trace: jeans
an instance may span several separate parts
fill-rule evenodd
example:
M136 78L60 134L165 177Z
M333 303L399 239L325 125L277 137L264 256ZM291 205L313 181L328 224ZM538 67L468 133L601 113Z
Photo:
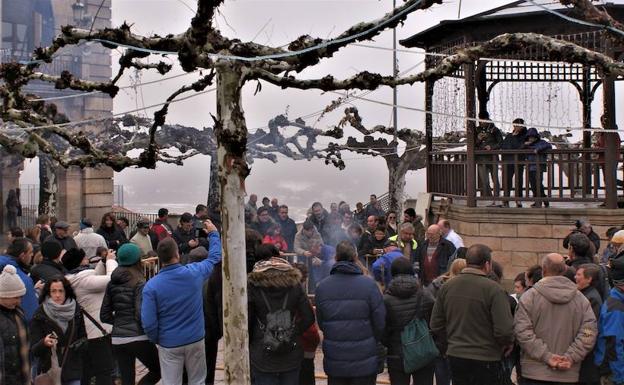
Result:
M207 371L206 380L206 385L211 385L214 383L216 364L217 357L218 351L218 340L211 338L205 338L205 350Z
M494 191L498 197L499 191L499 184L497 170L494 165L488 164L479 164L477 170L479 183L480 181L481 196L487 197L492 196L492 188L490 185L490 176L494 184Z
M529 182L534 198L542 197L546 197L543 180L543 171L529 170ZM537 202L536 206L541 206L541 202ZM543 202L546 203L548 202Z
M205 385L206 373L205 345L203 337L201 340L190 344L172 348L158 347L159 358L163 385L182 385L183 372L185 368L188 378L187 385Z
M516 174L516 164L506 164L504 169L505 173L504 174L505 181L504 190L504 196L509 197L512 190L515 191L515 197L523 197L523 183L524 165L518 165L518 173Z
M452 376L452 381L453 385L499 385L504 383L501 378L503 370L500 361L495 361L491 362L466 359L455 357L449 357Z
M301 369L299 375L299 385L315 385L315 374L314 359L304 358L301 365Z
M435 361L435 373L436 385L450 385L451 381L451 375L450 364L448 358L444 357L437 357Z
M299 368L291 371L272 373L260 371L252 367L252 385L299 385Z
M137 359L148 369L148 373L137 383L140 385L155 385L161 378L160 372L160 367L157 348L153 343L147 341L140 341L119 345L113 345L114 354L118 362L121 377L122 385L135 385L135 365Z
M377 375L370 375L372 376L354 377L336 377L328 376L328 385L376 385L376 379Z
M110 338L100 337L102 338L88 339L88 348L83 357L83 372L82 385L90 385L92 377L96 378L95 385L111 385L112 383L113 362Z
M410 380L413 379L413 384L418 385L433 385L434 365L433 363L413 373L405 373L403 367L403 361L399 358L388 358L387 360L389 377L392 385L410 385Z

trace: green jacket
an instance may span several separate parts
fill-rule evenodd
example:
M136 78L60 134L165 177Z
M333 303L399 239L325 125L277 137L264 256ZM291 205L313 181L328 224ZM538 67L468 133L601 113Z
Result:
M472 268L465 268L460 275L447 281L439 291L435 304L430 324L431 329L439 341L446 340L448 344L447 355L460 358L482 361L500 361L502 357L503 347L514 342L513 319L507 293L498 284L491 280L480 270Z

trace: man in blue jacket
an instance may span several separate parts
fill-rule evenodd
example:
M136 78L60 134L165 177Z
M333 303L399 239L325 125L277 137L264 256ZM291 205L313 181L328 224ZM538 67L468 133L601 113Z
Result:
M357 253L349 241L341 241L336 248L336 263L331 270L331 275L319 283L315 295L318 325L323 332L324 371L328 376L328 385L375 385L378 371L378 344L384 332L386 312L382 294L374 281L369 277L364 275L361 269L356 263Z
M16 238L8 247L6 256L0 256L0 271L7 265L13 265L16 269L18 275L26 287L26 293L21 300L21 307L24 312L26 321L29 322L38 306L38 302L37 297L32 279L28 276L29 267L31 263L33 255L33 247L31 242L25 238Z
M375 261L372 266L373 274L376 281L382 283L386 287L390 282L392 278L391 273L391 268L392 262L396 259L404 256L402 252L399 248L396 240L387 240L384 246L384 254Z
M181 265L177 244L170 236L159 242L157 249L161 269L155 277L148 281L143 290L141 313L142 326L149 339L158 346L160 363L163 383L169 385L182 385L183 368L187 369L188 385L205 384L206 370L204 339L204 323L202 293L203 284L210 276L215 265L221 261L221 243L219 234L215 226L208 219L205 223L205 229L208 234L209 246L208 258L200 262Z
M624 264L624 258L620 258L611 260L611 270L614 287L610 292L609 296L602 306L598 324L598 337L595 349L594 361L596 365L600 367L605 374L602 384L608 385L624 385Z

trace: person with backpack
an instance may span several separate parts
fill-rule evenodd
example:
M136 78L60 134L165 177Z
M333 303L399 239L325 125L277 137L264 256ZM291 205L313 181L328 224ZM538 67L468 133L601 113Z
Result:
M391 265L391 271L392 279L384 296L384 302L386 309L386 326L383 340L383 344L388 348L387 361L390 382L394 385L409 385L412 377L414 384L422 385L433 385L433 380L435 357L429 362L421 362L422 367L415 371L406 371L406 365L414 364L408 360L414 359L403 350L404 339L401 337L412 322L420 320L425 326L428 332L428 325L433 307L434 300L431 294L421 288L415 275L411 262L407 258L401 257L394 260Z
M301 273L285 260L277 256L257 262L248 277L249 287L248 299L249 305L250 359L252 374L252 385L299 385L299 374L304 355L303 348L300 339L304 332L314 324L315 318L309 301L301 284Z
M357 264L357 253L349 241L342 241L336 247L336 263L331 270L330 276L319 283L315 296L318 324L323 333L324 372L328 375L328 385L375 385L379 362L379 353L378 344L381 340L385 327L386 313L382 295L374 280L363 274L362 268Z

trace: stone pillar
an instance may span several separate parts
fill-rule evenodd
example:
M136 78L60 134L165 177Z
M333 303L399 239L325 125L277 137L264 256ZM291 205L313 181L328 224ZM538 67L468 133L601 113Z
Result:
M2 167L0 174L0 213L1 217L0 224L0 229L3 233L9 230L6 220L5 203L8 196L9 190L19 188L19 180L20 174L23 169L23 159L20 157L3 154L0 163Z
M67 169L61 168L58 172L58 199L56 213L56 217L60 220L66 221L72 225L72 230L77 230L77 225L81 218L82 214L83 201L82 170L77 167L71 167Z
M99 167L97 168L88 168L83 171L83 195L84 199L83 212L82 216L91 219L95 227L97 227L103 215L111 211L113 204L113 200L114 196L113 192L114 184L113 179L114 173L112 169L108 167Z

